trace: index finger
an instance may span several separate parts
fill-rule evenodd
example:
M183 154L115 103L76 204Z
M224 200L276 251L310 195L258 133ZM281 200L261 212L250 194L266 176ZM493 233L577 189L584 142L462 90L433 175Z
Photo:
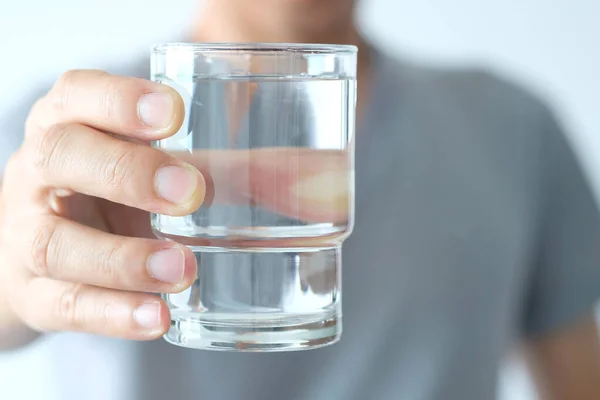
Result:
M178 93L168 86L138 78L112 75L102 71L90 70L73 70L62 75L47 95L34 106L28 120L28 130L46 130L50 126L61 123L77 123L90 126L98 130L147 141L165 138L177 132L183 123L185 111L183 101Z

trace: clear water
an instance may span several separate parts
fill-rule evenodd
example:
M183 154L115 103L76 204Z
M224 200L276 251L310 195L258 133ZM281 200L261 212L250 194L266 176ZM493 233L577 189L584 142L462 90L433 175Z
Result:
M314 78L254 76L234 79L192 77L188 80L178 77L176 82L162 77L154 77L157 81L173 86L183 97L188 110L183 127L175 136L159 142L154 146L171 153L198 167L207 180L207 200L198 211L186 217L151 216L155 234L191 246L199 263L198 279L191 288L180 294L164 296L172 311L173 327L166 340L192 347L266 349L319 345L328 337L337 338L341 329L340 291L341 245L352 229L353 192L354 182L352 153L353 115L355 96L355 81L332 77Z

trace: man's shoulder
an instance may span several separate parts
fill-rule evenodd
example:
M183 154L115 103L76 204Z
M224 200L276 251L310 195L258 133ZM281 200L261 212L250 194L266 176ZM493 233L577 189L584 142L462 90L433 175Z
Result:
M489 68L464 66L460 67L443 67L387 56L381 63L380 86L374 100L378 102L377 113L381 107L385 107L385 114L379 116L378 121L390 137L405 137L410 129L415 137L427 137L426 142L457 158L473 156L473 168L486 166L488 172L502 177L505 182L518 186L518 190L522 190L541 173L540 168L551 156L545 154L547 149L555 143L565 142L567 135L548 104L533 92ZM397 134L401 128L403 135Z
M381 73L384 77L386 87L391 88L393 93L414 102L432 107L443 108L449 113L467 115L472 119L477 119L483 122L500 123L508 118L528 124L553 117L551 107L539 96L525 86L520 84L494 69L486 66L439 66L432 63L419 62L408 58L381 54Z

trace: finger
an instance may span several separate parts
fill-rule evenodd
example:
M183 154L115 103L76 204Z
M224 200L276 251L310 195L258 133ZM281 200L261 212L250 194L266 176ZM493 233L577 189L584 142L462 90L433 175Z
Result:
M17 257L34 275L48 277L61 280L123 290L150 292L179 292L191 286L196 276L197 267L195 257L189 248L170 242L156 240L124 237L99 231L56 216L37 217L29 223L15 229L14 235L19 239L9 239Z
M135 340L151 340L161 336L169 329L170 319L168 307L159 297L148 294L125 292L72 283L63 282L41 277L36 277L28 280L16 296L13 307L26 324L39 331L68 331L83 332Z
M348 150L317 150L279 147L244 150L195 150L191 152L175 152L171 154L195 166L203 175L207 184L207 204L247 204L251 202L278 213L307 222L328 222L343 223L347 221L349 210L352 205L351 191L353 186L353 177Z
M30 138L26 141L27 155L33 159L30 163L35 169L35 173L42 181L39 186L72 190L76 192L106 199L118 203L152 212L170 215L186 215L197 209L203 201L205 193L205 180L196 168L161 151L147 146L121 141L103 134L87 126L75 124L59 124L53 126L46 134Z
M184 104L179 94L170 87L142 79L112 75L102 71L86 70L77 70L64 73L48 94L34 105L27 124L27 131L43 131L56 123L76 122L94 127L99 130L146 140L154 140L172 135L180 128L184 118Z

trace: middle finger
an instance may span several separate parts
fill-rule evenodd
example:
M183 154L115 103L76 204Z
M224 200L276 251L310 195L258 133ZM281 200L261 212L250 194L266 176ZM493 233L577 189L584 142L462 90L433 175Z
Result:
M26 156L34 159L26 164L33 166L35 176L41 178L41 188L44 194L47 187L67 189L84 194L99 197L118 203L152 212L171 215L186 215L196 210L203 201L205 193L205 180L196 168L161 151L147 146L118 140L87 126L75 124L54 125L46 134L29 138L26 143Z
M179 292L190 286L195 279L197 266L194 255L188 248L174 243L157 240L125 237L102 232L56 216L33 218L34 223L22 225L14 235L20 239L15 241L12 247L27 267L36 275L49 277L60 280L80 283L122 290L164 293L171 292Z

